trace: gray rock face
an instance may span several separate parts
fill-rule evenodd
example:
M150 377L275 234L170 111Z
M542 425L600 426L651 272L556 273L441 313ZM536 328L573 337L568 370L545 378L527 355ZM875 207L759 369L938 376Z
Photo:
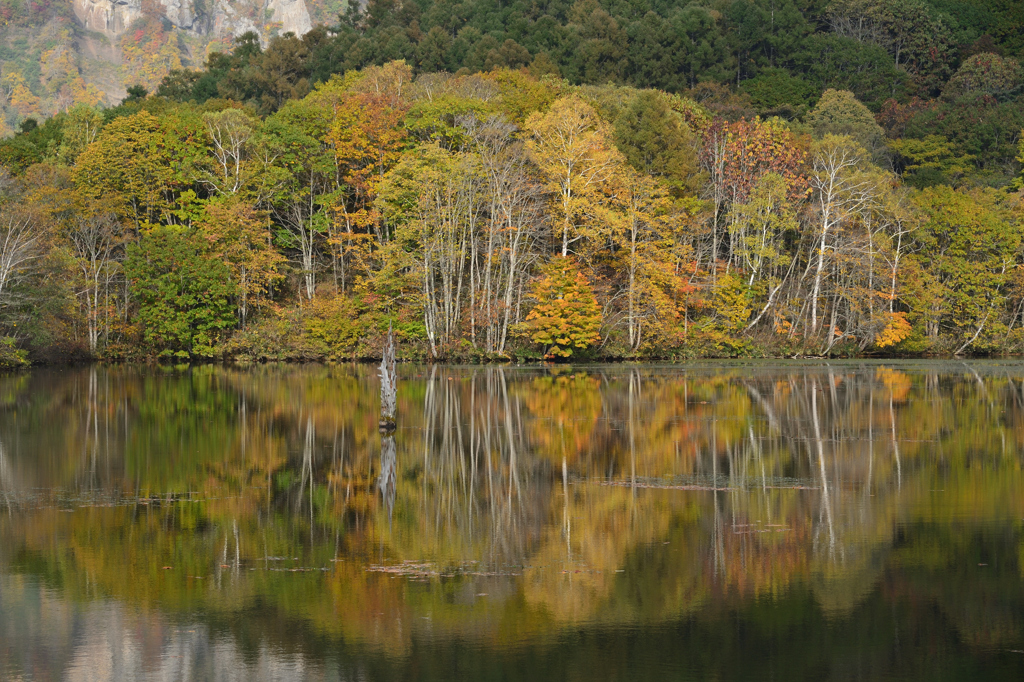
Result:
M217 38L238 36L247 31L257 31L265 42L269 37L265 25L277 26L280 33L291 32L301 36L311 29L310 16L304 0L214 0L211 10L197 12L195 0L158 0L168 21L179 29ZM88 30L99 32L113 39L120 37L136 19L142 16L142 0L72 0L76 19Z
M176 26L183 29L191 29L195 20L195 16L192 10L191 3L187 0L160 0L165 12L165 16Z
M77 19L83 26L89 30L103 33L107 35L121 35L133 21L141 15L141 0L73 0L73 9Z
M267 7L273 11L272 20L281 24L283 32L293 32L298 36L305 35L312 27L308 10L303 0L268 0Z

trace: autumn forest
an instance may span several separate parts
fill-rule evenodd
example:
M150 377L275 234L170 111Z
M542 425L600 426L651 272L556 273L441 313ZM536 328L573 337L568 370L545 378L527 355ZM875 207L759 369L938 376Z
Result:
M76 104L53 116L24 118L18 133L0 143L0 363L123 360L334 361L375 357L390 326L403 359L455 361L673 359L704 357L1015 354L1024 351L1024 213L1021 166L1024 161L1024 8L1004 0L761 0L516 2L371 0L364 13L348 9L334 26L262 41L253 33L238 37L230 53L211 52L203 69L171 69L151 92L140 84L116 107Z

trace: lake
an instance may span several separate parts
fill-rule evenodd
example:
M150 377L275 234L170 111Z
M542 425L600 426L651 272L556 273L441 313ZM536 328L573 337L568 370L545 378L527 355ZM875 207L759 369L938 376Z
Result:
M373 366L43 369L0 377L0 680L205 680L1016 680L1024 679L1024 361L802 362L518 368L399 366L398 427L393 436L379 434L379 385Z

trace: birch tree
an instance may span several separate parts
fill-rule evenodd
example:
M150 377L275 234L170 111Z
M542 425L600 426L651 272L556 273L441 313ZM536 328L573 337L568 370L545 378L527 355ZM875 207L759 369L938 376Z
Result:
M8 307L17 301L16 287L27 278L31 271L31 265L43 255L43 244L41 227L31 213L10 204L0 205L0 307Z
M810 333L817 333L819 326L819 300L826 261L826 253L831 247L830 241L839 227L856 216L861 209L875 197L876 185L872 178L861 172L864 161L865 151L848 138L828 134L814 147L810 183L813 193L814 214L810 220L812 252L805 275L813 270L810 298Z
M596 245L599 229L590 212L592 206L599 202L603 186L624 161L621 155L611 143L612 135L610 126L599 117L593 108L575 94L555 101L546 114L536 113L527 118L526 127L530 133L527 143L534 162L544 175L546 189L553 197L555 239L560 243L560 254L564 257L568 256L573 245L584 240Z
M203 115L203 120L210 143L210 153L212 158L211 169L203 174L203 181L218 194L237 194L246 184L248 171L250 146L258 123L242 110L230 108L219 112L208 112Z
M272 215L282 230L278 232L278 242L295 253L302 276L301 292L304 299L311 300L315 296L322 251L327 233L335 169L333 157L324 138L329 119L325 113L303 101L296 101L288 104L266 123L266 144L275 149L274 164L283 180L269 199Z
M539 186L531 176L526 146L517 138L517 128L502 117L495 116L482 121L474 117L462 117L460 123L474 143L483 179L486 210L480 233L475 236L471 247L470 290L471 338L477 343L477 328L481 329L481 340L486 353L504 353L510 325L520 322L518 300L521 296L530 265L536 258L534 247L538 230L543 221Z
M80 276L81 287L79 296L83 303L86 321L86 335L90 352L95 354L99 348L101 335L106 337L109 326L109 317L105 314L109 309L108 301L112 284L121 270L120 259L123 254L125 231L123 225L114 212L95 202L82 202L66 223L64 236L71 247Z
M683 283L676 273L675 263L681 246L686 242L685 226L687 222L685 212L669 197L666 186L625 166L618 178L617 200L604 217L611 226L615 248L612 263L618 283L618 297L625 299L620 308L625 320L628 346L631 352L638 352L646 339L670 326L679 313L672 297Z
M387 225L395 230L395 238L417 254L422 287L423 319L431 354L440 358L460 336L467 285L470 245L479 211L480 179L478 160L470 153L451 153L434 144L425 144L408 154L387 176L381 186L380 207Z

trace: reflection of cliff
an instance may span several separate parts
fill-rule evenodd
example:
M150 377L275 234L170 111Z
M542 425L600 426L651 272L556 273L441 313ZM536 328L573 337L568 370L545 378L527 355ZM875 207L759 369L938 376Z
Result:
M246 647L230 638L215 635L206 624L186 621L177 623L158 613L139 613L115 601L101 599L83 604L71 602L58 592L23 578L0 576L0 661L4 662L3 672L24 671L26 679L83 682L94 680L222 680L226 682L247 682L254 680L310 679L323 674L322 667L295 653L285 655L268 646Z

